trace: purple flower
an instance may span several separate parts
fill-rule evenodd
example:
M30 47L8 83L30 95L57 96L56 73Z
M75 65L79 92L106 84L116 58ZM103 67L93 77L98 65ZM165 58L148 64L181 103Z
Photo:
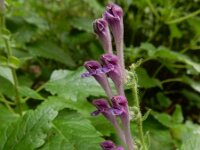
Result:
M84 73L80 76L85 77L93 76L96 80L102 87L105 91L109 98L111 98L113 94L112 95L112 91L108 82L107 78L105 74L102 70L102 68L99 62L95 61L87 61L84 63L84 67L89 71L85 73Z
M110 140L108 140L103 142L99 145L101 146L103 150L124 150L124 147L123 149L120 145L120 147L116 147L116 145Z
M101 113L105 116L107 117L105 118L109 118L110 114L111 115L109 111L110 108L108 107L110 107L108 101L104 99L96 99L98 100L93 100L92 104L93 102L93 105L98 109L92 113L92 116L95 116L100 114Z
M103 49L104 49L106 53L112 53L112 45L110 32L107 21L103 18L101 18L96 20L93 22L93 26L94 32L98 35L101 45L102 43Z
M128 104L126 98L123 96L115 96L111 99L112 101L113 108L112 113L116 115L120 115L124 117L125 115L125 118L128 114Z
M128 103L125 97L120 95L121 96L114 96L112 99L113 109L112 107L112 112L114 113L116 112L114 111L119 112L119 109L121 113L115 115L119 115L120 118L124 129L124 133L128 149L131 150L135 149L134 148L133 140L132 139L130 127L129 112L128 107Z
M113 34L116 47L117 53L118 58L119 56L119 63L122 69L123 79L124 81L126 78L125 68L124 61L123 43L124 32L123 17L123 11L121 7L113 3L110 3L106 8L106 10L104 14L104 17L107 21L110 26L111 30Z
M105 54L101 56L101 60L103 65L103 67L102 71L106 73L112 80L114 83L116 88L119 95L124 95L123 82L121 68L118 62L118 57L116 55L112 54Z

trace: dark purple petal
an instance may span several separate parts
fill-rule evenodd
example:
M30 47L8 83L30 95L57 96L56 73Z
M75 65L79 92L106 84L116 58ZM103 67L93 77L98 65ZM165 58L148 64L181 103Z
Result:
M105 50L106 53L112 53L112 48L111 37L110 32L107 21L103 18L102 18L95 20L93 23L93 28L95 33L97 34L102 45L104 50Z
M102 112L103 112L108 109L109 109L109 104L107 100L103 99L96 99L98 100L93 100L92 104L99 110Z
M111 21L115 20L116 21L120 21L121 18L122 20L123 15L123 11L121 7L113 3L111 3L107 5L105 14L104 15L106 19L107 20L111 20Z
M124 95L123 82L121 68L118 62L118 57L116 55L112 54L105 54L101 56L101 59L104 70L103 68L104 72L106 70L107 72L106 73L112 80L113 81L118 92L118 94L123 95Z
M108 141L105 141L101 143L100 144L101 148L104 150L112 150L116 147L114 143L110 140L106 140Z
M99 62L97 61L96 61L90 60L92 61L87 61L84 63L84 67L86 68L88 72L82 74L81 77L88 77L93 76L96 80L102 87L105 91L108 97L111 98L113 94L112 95L112 91L108 82L106 75L103 70Z
M120 95L118 96L114 96L112 99L113 108L114 107L126 107L127 105L127 101L125 97Z
M100 114L102 112L99 110L97 110L91 113L92 116L96 116Z
M111 108L110 111L113 115L120 115L125 111L121 108Z
M127 81L126 80L126 74L124 62L124 54L123 49L124 51L123 43L124 33L123 16L123 11L121 7L115 4L111 3L107 6L105 13L104 12L104 17L107 21L108 22L112 32L114 39L116 47L117 53L118 58L119 56L119 62L121 69L123 82Z

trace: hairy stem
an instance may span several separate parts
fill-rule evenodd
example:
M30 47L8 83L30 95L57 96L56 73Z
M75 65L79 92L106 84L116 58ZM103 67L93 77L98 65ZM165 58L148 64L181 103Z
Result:
M140 107L138 94L137 83L135 79L134 80L132 86L132 90L135 106L137 107L139 111L138 110L138 114L139 112L137 120L135 121L137 121L137 125L139 137L140 141L142 145L142 150L147 150L147 147L145 143L143 131L142 116L141 112L140 111Z

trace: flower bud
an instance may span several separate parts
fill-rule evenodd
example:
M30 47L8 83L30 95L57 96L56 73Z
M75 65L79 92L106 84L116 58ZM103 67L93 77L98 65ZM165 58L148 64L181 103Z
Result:
M107 21L105 19L101 18L96 20L93 22L93 28L95 33L97 34L101 44L106 54L107 53L113 53L112 50L112 45L110 32Z

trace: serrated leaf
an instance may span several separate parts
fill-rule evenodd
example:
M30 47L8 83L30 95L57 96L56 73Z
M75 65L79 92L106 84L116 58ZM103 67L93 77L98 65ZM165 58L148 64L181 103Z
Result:
M55 44L51 42L42 41L44 42L39 42L34 44L34 45L28 47L28 49L32 54L33 55L46 58L55 60L64 64L68 66L73 67L75 66L75 64L71 57L70 58L69 54L65 53L62 49Z
M3 150L20 150L24 149L33 150L39 147L43 144L44 144L44 139L47 137L46 132L50 129L51 125L51 121L56 117L57 113L57 112L50 108L45 108L47 109L38 109L34 111L29 111L22 117L12 124L11 124L2 130L1 129L0 140L0 149Z
M195 124L189 121L188 120L185 124L186 128L187 126L187 131L185 133L182 138L183 138L182 142L182 146L181 146L180 150L199 150L200 144L200 126L197 124Z
M189 136L187 136L187 140L183 141L183 143L180 149L181 150L199 150L200 146L200 133L194 133L196 134L192 133L194 134L189 134Z
M100 148L99 143L104 139L100 138L101 134L95 130L95 128L91 125L90 121L82 117L80 114L72 112L66 111L62 111L58 117L54 120L52 129L50 135L47 140L47 143L40 149L43 150L55 150L53 149L60 150L68 149L71 150L100 150Z
M106 94L104 92L98 83L92 78L94 77L85 78L81 78L81 74L85 72L85 69L83 69L83 66L76 71L68 71L67 75L62 78L57 79L59 80L54 80L47 83L45 87L45 89L53 94L53 95L57 94L61 97L63 97L66 99L70 99L74 101L77 101L78 98L82 100L86 98L86 97L90 95L97 96L101 96Z

